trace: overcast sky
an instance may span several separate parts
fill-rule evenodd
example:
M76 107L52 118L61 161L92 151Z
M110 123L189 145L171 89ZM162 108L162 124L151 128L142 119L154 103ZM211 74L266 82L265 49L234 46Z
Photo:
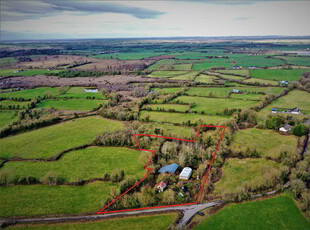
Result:
M310 35L310 1L204 1L200 0L190 1L93 1L85 0L81 1L67 0L1 0L1 40L22 39L47 39L78 38L110 38L133 37L163 37L210 36L238 36L287 35L291 36L302 35Z

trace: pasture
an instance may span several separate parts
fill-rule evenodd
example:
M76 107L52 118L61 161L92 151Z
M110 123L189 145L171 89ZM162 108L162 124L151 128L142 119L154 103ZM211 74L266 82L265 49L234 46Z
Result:
M227 109L242 109L251 108L256 106L259 105L259 101L245 100L233 99L211 98L197 97L185 96L176 97L173 101L177 102L178 101L182 103L191 103L191 104L195 103L194 107L191 109L192 111L203 112L206 114L215 114L213 115L223 114L224 110Z
M268 160L260 158L261 159L244 159L232 158L227 160L226 160L222 168L223 177L219 181L215 183L215 187L214 194L235 193L238 187L239 187L246 183L253 185L256 187L265 186L264 174L273 169L276 169L280 167L280 164L273 161Z
M91 97L91 98L95 97L97 99L105 99L105 97L102 93L98 91L97 93L89 92L85 92L86 87L70 87L68 91L65 91L67 92L56 97L65 98L71 98L86 99L87 97Z
M173 66L173 70L177 70L190 71L192 67L192 64L176 64L174 65Z
M18 111L2 110L0 110L0 129L4 128L13 123L13 122L18 120L19 118L19 116Z
M196 82L200 82L210 84L215 84L217 83L212 80L216 80L220 79L214 76L203 74L199 74L201 75L198 75L195 79Z
M205 62L199 63L195 63L192 68L194 70L200 71L203 70L211 69L215 67L219 67L232 68L233 65L231 61L224 59L212 59L210 60Z
M131 52L125 53L125 52L123 53L114 53L100 54L93 56L94 58L105 59L113 59L130 60L143 59L164 55L167 53L159 52Z
M279 82L271 80L260 79L256 78L252 78L244 80L245 83L248 83L260 85L272 85L276 86L279 85Z
M231 80L237 80L242 81L246 79L243 77L236 76L224 74L222 74L218 75L226 79Z
M150 74L146 76L149 76L147 77L160 78L169 78L181 75L188 73L188 71L155 71Z
M160 112L150 111L152 112L147 111L144 111L140 112L140 120L142 119L146 119L146 117L149 117L150 122L151 121L167 123L178 124L183 124L181 123L190 121L192 123L198 122L200 120L206 124L218 124L223 121L225 121L229 118L221 116L200 115L196 114L180 113Z
M45 185L32 185L24 186L20 185L10 186L0 186L0 197L4 197L7 199L0 199L0 217L8 217L48 215L70 215L94 212L98 211L101 208L112 188L118 188L118 185L110 182L94 182L83 186L75 186L61 185L57 186Z
M72 111L90 111L97 108L106 103L107 103L107 100L103 100L85 99L59 99L53 100L50 99L42 101L37 105L37 108L43 108L48 109L53 108L57 110Z
M172 70L174 69L173 65L175 64L175 60L173 59L163 59L156 62L156 63L148 67L148 70Z
M183 75L179 75L170 79L174 80L180 80L193 81L195 78L199 73L198 71L192 71Z
M37 69L25 70L21 70L18 72L14 72L19 70L15 69L3 69L1 70L0 71L0 76L4 77L7 76L27 76L44 75L50 73L57 73L61 70L53 70Z
M296 69L292 70L284 69L272 69L274 70L269 69L267 70L257 69L255 70L251 70L251 74L252 78L259 79L269 80L278 81L298 81L301 77L301 75L305 72L307 72L307 70L302 70Z
M24 90L16 91L4 93L1 93L1 97L8 98L23 98L27 100L29 100L37 97L50 96L54 96L59 95L64 91L60 89L62 88L41 87L39 88L30 89ZM63 88L65 92L65 90L68 88Z
M90 143L99 134L106 132L114 132L122 130L124 126L123 122L106 119L97 116L91 117L81 118L69 121L21 134L0 139L0 157L5 158L21 157L26 158L48 158L57 155L63 151Z
M7 162L1 170L7 170L13 173L10 175L18 178L31 176L37 178L38 180L44 176L49 172L56 172L60 178L64 179L65 182L77 182L80 180L89 180L95 178L103 178L105 173L111 174L115 169L122 169L125 171L125 175L130 175L135 176L138 178L142 177L145 171L143 168L143 162L138 160L142 152L126 148L114 147L91 147L80 150L72 151L66 154L59 161L39 162L25 162L21 161L17 162ZM126 159L132 159L129 161Z
M260 153L262 157L270 157L275 159L279 157L281 152L286 151L288 152L288 155L292 155L296 150L297 141L297 137L292 135L284 136L272 130L266 130L253 128L251 129L239 130L233 138L233 141L231 145L231 150L235 152L246 152L248 148L252 151L256 149L256 151Z
M151 90L155 90L156 92L157 93L165 95L179 92L185 88L154 88Z
M23 109L27 109L29 104L31 103L28 101L19 101L7 100L3 100L1 101L0 102L0 108L3 109L18 109L16 110Z
M291 195L284 193L284 194L271 198L263 200L252 201L239 204L232 204L225 207L207 219L195 228L195 230L201 230L205 229L220 230L228 229L241 230L245 230L249 229L258 230L264 229L265 230L304 230L310 228L310 223L303 215L295 203Z
M184 112L189 110L190 109L188 105L183 105L167 104L150 104L146 106L145 107L146 111L149 107L150 108L154 111L155 110L159 111L162 110L167 111L171 111L173 110L179 112Z
M275 58L280 58L285 60L288 64L302 66L310 66L310 58L307 56L278 56Z
M156 134L155 129L160 129L158 130L163 131L163 135L166 136L177 136L185 138L191 138L195 133L194 129L190 127L174 125L167 124L153 123L142 123L144 127L146 127L148 131L148 133L152 134Z
M141 230L145 229L145 226L152 226L152 230L164 230L169 229L171 225L177 221L179 214L175 213L167 213L165 214L144 215L146 216L141 215L134 217L127 217L111 219L95 221L81 222L77 222L54 224L44 224L46 225L38 224L17 225L7 228L10 229L27 229L42 230L40 229L49 230L60 230L69 229L82 230L86 229L93 230L99 229L112 230L125 230L130 229Z
M240 69L242 70L222 70L216 71L223 74L233 74L245 76L249 76L249 70L245 69Z

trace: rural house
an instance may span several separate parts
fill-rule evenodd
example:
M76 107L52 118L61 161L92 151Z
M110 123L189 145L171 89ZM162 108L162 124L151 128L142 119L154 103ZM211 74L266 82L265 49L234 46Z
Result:
M155 187L160 191L158 192L163 192L164 190L167 186L167 184L166 183L162 181L163 182L161 182Z
M232 92L233 93L241 93L241 91L237 89L233 89Z
M277 113L277 109L276 108L272 108L272 113Z
M192 173L192 169L188 167L185 167L182 171L179 177L180 179L187 180L189 179Z
M286 126L280 128L279 131L287 133L288 132L292 130L292 126L288 125L284 125Z

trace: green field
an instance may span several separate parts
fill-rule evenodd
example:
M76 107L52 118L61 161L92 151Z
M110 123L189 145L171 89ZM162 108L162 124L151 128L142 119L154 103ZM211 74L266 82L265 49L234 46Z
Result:
M280 56L276 58L278 58L285 59L288 64L297 65L306 66L310 66L310 58L306 56L292 57L294 56Z
M148 128L148 133L152 134L156 134L155 131L155 129L159 129L164 132L164 135L167 136L177 136L185 138L190 138L194 135L196 135L196 134L193 128L190 127L173 125L168 124L152 123L148 122L150 123L141 123Z
M188 71L155 71L151 73L152 74L147 75L148 77L159 78L169 78L188 73Z
M192 64L176 64L174 65L173 66L173 70L179 70L190 71L192 67Z
M280 164L273 161L267 160L261 158L259 159L230 159L226 160L222 169L223 177L215 184L215 188L214 192L215 194L228 193L232 193L236 192L238 187L242 186L246 182L252 184L258 187L265 185L263 174L275 168L279 168Z
M0 217L27 216L50 215L61 214L72 215L86 213L93 213L97 211L101 208L112 188L117 188L119 185L107 182L95 182L82 186L73 186L61 185L57 186L41 185L30 185L24 186L20 185L10 186L0 186L0 197L5 197L5 199L0 199Z
M173 59L163 59L156 62L156 63L148 67L148 70L172 70L174 69L173 65L175 64L175 60Z
M31 229L38 230L42 229L51 230L60 230L69 229L82 230L86 229L93 230L103 229L108 230L126 230L130 229L141 230L145 229L146 226L152 226L152 230L165 230L169 229L172 224L178 219L179 215L176 213L168 213L164 214L150 215L144 216L130 217L126 217L114 219L103 220L94 222L95 221L83 222L61 223L57 224L37 225L32 224L12 226L7 229Z
M200 63L195 63L192 68L194 70L199 70L197 71L210 69L214 67L219 67L232 68L233 65L231 61L224 59L213 59L211 60L206 62Z
M107 100L103 100L85 99L58 99L56 100L45 100L40 102L36 107L39 108L48 108L46 109L55 108L56 110L75 111L90 111L97 108L106 103L107 103Z
M249 76L249 70L245 69L241 69L243 70L221 70L217 71L217 72L225 74L235 74L245 76Z
M84 91L85 87L70 87L68 91L64 94L59 95L58 97L64 98L66 97L71 98L86 99L87 97L91 97L91 98L95 97L97 99L105 99L105 97L102 93L98 91L97 93L87 92Z
M176 77L170 78L173 80L182 80L193 81L198 74L200 72L196 71L192 71L188 73L183 75L180 75Z
M276 86L280 84L278 83L280 82L271 80L259 79L255 78L252 78L244 80L245 83L249 83L256 84L258 83L264 85L274 85Z
M19 115L17 111L9 111L11 110L1 111L0 109L0 129L4 128L13 123L13 122L18 120L19 119Z
M184 112L190 109L188 105L183 105L167 104L150 104L145 107L145 109L150 108L154 111L154 110L158 110L159 111L160 109L164 109L165 111L174 110L178 112Z
M222 114L224 110L224 109L228 108L229 109L240 109L251 108L256 106L259 105L259 101L245 100L230 99L214 98L195 97L187 96L181 96L176 98L172 101L179 101L183 103L195 103L196 105L191 109L192 111L203 112L207 114L218 114L216 113Z
M272 108L289 109L291 109L297 107L301 109L301 112L307 115L310 115L310 94L306 92L297 90L290 91L287 95L280 98L275 101L260 111L259 114L263 115L264 116L270 113L271 113Z
M155 93L164 94L162 95L170 94L174 93L179 92L185 88L154 88L151 90L155 90L157 92Z
M278 59L265 58L268 56L264 56L262 55L256 56L244 54L230 54L226 56L229 56L230 60L233 60L237 63L235 64L244 67L254 66L259 67L267 67L274 66L283 65L286 63L282 60Z
M29 100L27 99L32 99L36 97L43 97L44 95L48 95L55 96L61 94L60 88L41 87L39 88L37 88L25 90L15 91L13 92L1 93L1 97L10 98L23 98Z
M305 230L310 228L310 223L305 218L297 207L291 196L287 194L284 194L273 198L257 201L253 201L240 204L233 204L223 208L196 227L195 230L203 230L205 229L220 230L232 229L237 230L249 230L247 229L256 230L284 230L282 229L291 230Z
M146 111L142 111L140 114L140 119L145 119L147 115L148 116L149 116L150 121L160 122L164 122L176 124L181 124L185 122L191 121L191 123L194 123L200 120L201 120L206 124L217 124L223 121L226 121L228 118L221 116L198 115L197 114L177 113L160 112L156 112L152 111L153 112Z
M199 74L201 75L198 75L195 79L196 82L200 82L210 84L214 84L216 83L212 80L214 80L218 79L216 80L220 79L214 76L203 74Z
M27 109L29 104L31 103L28 101L23 101L25 102L20 101L4 100L2 101L0 101L0 108L3 109L7 109L11 108L18 109Z
M98 116L93 117L89 117L77 119L54 125L18 135L0 139L0 157L5 158L19 157L28 158L46 158L54 156L65 150L90 143L97 135L106 132L113 132L122 130L124 126L122 122L102 118Z
M38 69L26 70L19 72L14 73L15 70L16 72L16 69L3 69L1 70L0 71L0 76L4 77L7 76L31 76L40 75L44 75L48 73L57 73L61 70L50 70Z
M70 152L64 155L64 157L57 161L41 162L7 162L1 170L8 170L14 173L10 174L20 178L23 176L31 176L39 179L44 176L49 172L55 172L67 182L75 182L79 180L87 180L95 178L103 178L105 173L111 173L117 168L125 170L125 175L130 175L137 176L138 178L142 177L144 172L143 163L139 161L139 156L141 155L141 151L136 151L128 148L108 147L91 147L84 149ZM132 159L129 161L126 159Z
M291 70L287 70L283 69L277 70L279 69L273 70L270 69L266 70L258 69L256 70L251 70L251 74L252 78L268 80L279 81L298 81L301 77L304 72L307 72L307 70L297 70L299 69Z
M15 64L17 63L17 59L13 57L9 57L7 58L0 58L0 67L6 66L10 65Z
M231 80L238 80L241 81L246 79L243 77L236 76L224 74L220 74L220 76L226 79Z
M154 52L131 52L129 53L117 53L105 54L101 54L93 56L93 57L103 59L113 59L130 60L139 59L143 59L151 57L159 56L164 55L166 55L166 53Z
M282 151L287 151L290 156L292 154L296 152L297 137L292 135L284 136L272 130L265 130L253 128L251 129L247 129L238 131L235 135L232 142L231 149L236 152L246 152L247 148L252 150L256 149L262 155L260 156L275 158L279 157Z

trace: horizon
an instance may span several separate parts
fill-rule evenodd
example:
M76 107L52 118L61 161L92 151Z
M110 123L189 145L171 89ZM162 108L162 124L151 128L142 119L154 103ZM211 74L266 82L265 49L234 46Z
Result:
M198 1L189 1L185 0L179 1L116 1L112 2L106 1L60 1L56 0L22 1L16 1L2 0L1 5L1 30L0 41L40 40L67 40L90 39L136 39L159 38L207 38L230 37L266 37L270 36L299 37L310 36L310 31L305 22L310 21L309 8L310 10L310 1Z

